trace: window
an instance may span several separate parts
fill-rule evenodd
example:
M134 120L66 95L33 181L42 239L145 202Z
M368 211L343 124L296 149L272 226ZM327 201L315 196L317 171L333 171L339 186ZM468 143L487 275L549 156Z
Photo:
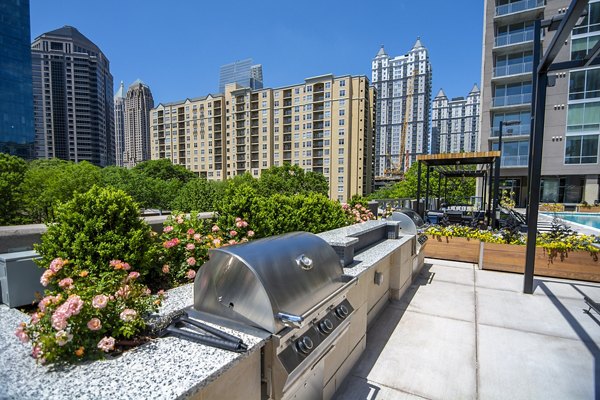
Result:
M342 97L344 97L346 94L345 90L340 90L339 92L339 96Z
M344 80L340 80L339 83L340 87L345 87L346 85L346 81Z
M588 6L588 12L584 19L582 23L573 30L573 35L589 33L593 32L600 31L600 2L591 2Z
M591 135L582 135L566 136L565 155L565 164L593 164L598 162L598 147L599 135L595 134Z
M345 110L341 109L339 111L339 116L344 116L345 114Z
M262 98L267 98L267 92L263 92L262 94Z
M576 100L600 97L600 68L580 71L574 71L570 73L569 92L569 100Z
M567 133L583 133L592 131L596 132L600 131L600 102L587 102L589 103L569 104L568 108L567 123Z

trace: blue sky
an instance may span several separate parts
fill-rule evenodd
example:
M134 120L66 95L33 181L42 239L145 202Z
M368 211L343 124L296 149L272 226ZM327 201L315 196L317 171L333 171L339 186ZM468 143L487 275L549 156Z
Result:
M122 79L127 86L139 77L150 86L156 103L204 95L218 90L219 65L246 58L252 58L263 65L265 86L276 87L302 82L304 78L327 73L342 74L364 74L370 77L371 61L383 43L389 55L402 55L411 48L418 35L429 51L433 69L432 97L442 87L449 97L466 95L474 83L480 83L483 16L483 0L426 0L346 1L309 0L297 1L223 1L219 0L205 1L179 0L172 1L138 0L31 0L31 38L64 25L73 25L100 47L110 60L116 88Z

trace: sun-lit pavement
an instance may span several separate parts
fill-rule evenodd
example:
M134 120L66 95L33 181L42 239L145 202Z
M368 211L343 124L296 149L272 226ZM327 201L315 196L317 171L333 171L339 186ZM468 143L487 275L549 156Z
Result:
M522 294L523 275L478 270L473 264L427 259L420 277L400 301L390 303L368 331L366 351L336 395L336 399L530 399L600 399L600 316L594 312L587 314L583 293L600 302L600 284L547 278L536 278L534 295Z

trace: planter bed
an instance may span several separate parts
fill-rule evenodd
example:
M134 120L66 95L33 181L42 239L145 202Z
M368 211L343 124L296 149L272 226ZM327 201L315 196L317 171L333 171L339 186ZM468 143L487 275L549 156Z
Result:
M551 261L550 260L547 253L542 247L536 248L535 275L589 281L600 282L600 262L593 259L587 251L572 251L561 261L560 254ZM481 269L509 272L524 273L526 246L520 245L515 245L491 243L484 243L483 250L483 258Z
M425 257L457 261L463 262L478 263L479 261L480 245L480 240L461 237L453 237L429 235L429 239L425 248Z

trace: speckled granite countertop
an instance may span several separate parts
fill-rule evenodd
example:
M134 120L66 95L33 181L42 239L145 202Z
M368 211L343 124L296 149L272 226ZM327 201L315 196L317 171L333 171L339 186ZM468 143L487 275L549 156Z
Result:
M227 329L223 330L242 338L249 348L248 352L239 354L172 337L167 337L156 339L114 358L53 370L35 363L29 355L29 346L20 343L14 333L18 324L28 320L27 316L17 310L0 304L0 399L180 399L190 397L252 353L259 350L264 343L263 339ZM193 300L193 284L170 290L169 296L159 313L164 314L191 305Z
M396 239L389 239L376 244L354 255L354 262L348 266L344 268L344 274L352 276L358 276L376 263L376 262L389 255L408 241L414 238L414 235L403 235ZM378 220L374 220L333 230L318 234L324 240L331 245L343 245L349 241L353 240L358 241L353 235L364 233L377 228L390 222L395 223L394 221Z

